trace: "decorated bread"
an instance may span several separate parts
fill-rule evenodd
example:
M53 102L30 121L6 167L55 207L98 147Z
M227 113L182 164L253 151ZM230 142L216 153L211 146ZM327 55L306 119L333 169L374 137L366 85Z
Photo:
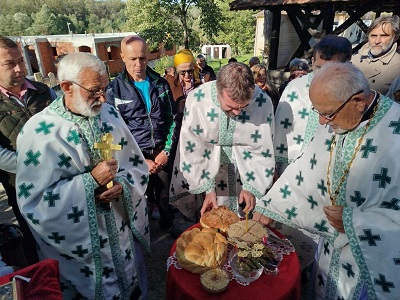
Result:
M200 223L203 228L214 228L218 229L222 232L226 232L230 225L235 223L240 220L238 216L232 211L225 206L220 206L204 213L200 220Z
M263 227L261 223L253 220L247 220L247 233L246 230L246 219L238 222L231 225L227 231L228 236L231 240L231 238L248 243L260 243L264 236L268 236L267 229Z
M184 269L194 273L200 274L211 269L215 266L220 266L225 263L227 255L227 239L214 229L206 228L201 229L195 228L185 232L178 238L176 246L176 254L178 262Z
M201 282L203 288L209 292L214 293L219 293L224 291L228 287L229 281L229 275L224 270L217 268L215 269L209 270L203 273L200 278Z

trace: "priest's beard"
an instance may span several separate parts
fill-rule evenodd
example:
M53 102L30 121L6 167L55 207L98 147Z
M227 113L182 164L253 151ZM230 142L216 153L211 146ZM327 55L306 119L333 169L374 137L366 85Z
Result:
M79 94L80 95L76 97L75 102L75 108L78 112L78 113L83 116L90 117L88 118L94 117L100 114L102 106L102 102L98 99L92 102L93 103L88 103L88 100L84 98Z

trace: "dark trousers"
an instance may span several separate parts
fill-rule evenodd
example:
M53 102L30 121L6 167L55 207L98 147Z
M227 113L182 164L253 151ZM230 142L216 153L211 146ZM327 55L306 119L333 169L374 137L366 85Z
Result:
M36 242L28 225L26 221L22 215L17 204L17 200L15 187L10 184L6 182L2 182L2 183L7 195L9 204L12 208L15 216L18 222L21 232L23 235L23 242L22 246L26 262L27 265L31 265L36 263L40 260L38 258ZM26 267L25 263L21 263L20 267Z

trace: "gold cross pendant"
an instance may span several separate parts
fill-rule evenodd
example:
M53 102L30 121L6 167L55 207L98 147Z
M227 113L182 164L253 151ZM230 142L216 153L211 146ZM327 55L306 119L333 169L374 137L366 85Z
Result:
M96 149L100 149L102 157L106 161L112 158L112 151L114 150L118 150L118 151L122 150L122 149L121 145L116 144L112 144L112 143L114 139L111 133L105 133L101 138L101 142L97 143L94 143L94 148ZM113 181L112 181L107 184L107 188L109 189L109 188L113 187Z

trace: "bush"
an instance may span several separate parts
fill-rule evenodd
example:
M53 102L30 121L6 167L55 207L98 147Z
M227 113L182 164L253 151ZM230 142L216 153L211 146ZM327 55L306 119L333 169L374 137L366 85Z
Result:
M173 66L173 57L171 56L164 55L154 63L154 70L160 74L162 76L164 76L165 70L165 68L169 66Z

